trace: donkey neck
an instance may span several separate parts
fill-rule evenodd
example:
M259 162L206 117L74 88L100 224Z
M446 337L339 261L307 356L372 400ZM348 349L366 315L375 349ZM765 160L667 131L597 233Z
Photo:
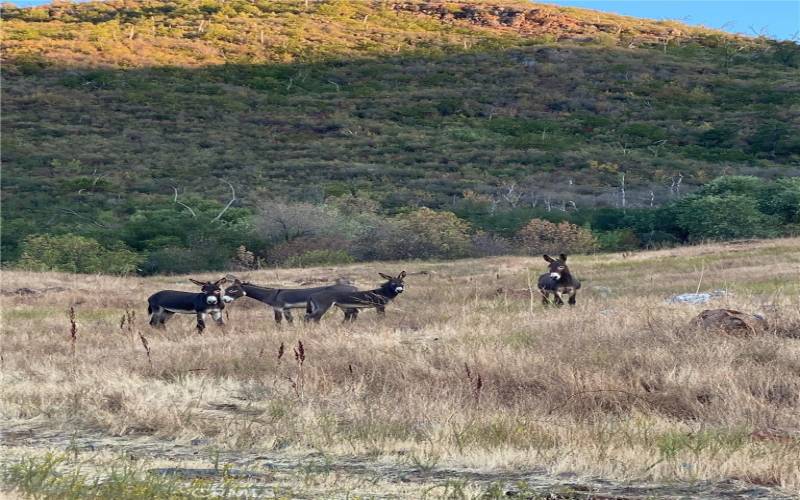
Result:
M565 283L572 282L573 278L569 270L568 269L564 269L564 270L561 274L560 278L556 281L559 283Z
M370 292L388 299L394 299L398 294L395 290L391 289L388 285L384 285L376 289L372 290Z
M263 287L255 285L248 283L242 283L241 288L246 292L247 296L255 299L260 300L267 299L273 296L279 289L273 288Z

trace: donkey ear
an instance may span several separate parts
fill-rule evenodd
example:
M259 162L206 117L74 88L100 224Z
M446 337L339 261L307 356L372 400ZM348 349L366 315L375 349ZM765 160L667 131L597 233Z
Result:
M190 281L195 284L202 287L202 286L206 285L206 283L201 281L196 280L191 278L189 278L189 282Z
M385 279L390 280L394 279L393 277L383 273L378 273L379 275Z
M215 283L213 284L218 286L223 284L227 282L228 281L228 277L224 277L214 282Z
M563 253L562 252L559 256L560 261L563 263L565 263L567 260L567 255Z
M543 256L544 260L550 263L554 262L554 259L549 256L550 255L544 254Z
M397 279L402 280L406 275L406 271L400 271L402 272L398 275Z

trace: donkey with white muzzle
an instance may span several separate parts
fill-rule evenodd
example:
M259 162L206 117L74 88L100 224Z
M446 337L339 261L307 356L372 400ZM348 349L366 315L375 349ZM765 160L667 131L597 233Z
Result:
M242 297L248 297L264 303L273 309L275 321L280 324L283 316L290 324L293 320L292 309L305 309L311 296L319 292L326 291L351 292L357 291L356 287L341 282L336 284L320 287L296 289L272 288L241 281L232 276L228 276L233 280L233 284L225 289L225 296L235 299ZM357 315L357 310L345 310L346 319L351 313Z
M547 273L541 275L538 280L538 288L542 296L542 304L547 305L551 304L550 295L554 296L554 301L555 305L561 307L564 303L563 296L568 296L568 303L573 307L576 303L576 293L581 287L580 281L572 276L570 271L566 264L567 255L563 253L559 255L559 259L554 259L546 254L542 256L549 264Z
M165 322L175 314L197 314L197 327L198 333L202 333L205 328L205 318L209 313L220 326L224 325L222 314L225 304L231 302L233 298L223 295L221 287L228 279L223 278L214 282L203 282L192 279L189 280L201 287L201 293L196 293L168 290L164 290L151 295L148 299L148 312L150 316L150 325L157 328L165 328Z
M404 279L407 273L403 271L396 277L381 273L378 274L387 281L378 288L366 291L328 289L316 293L309 298L306 309L305 320L319 322L322 316L334 305L345 312L345 321L355 321L360 309L375 308L379 316L385 316L385 306L404 291Z

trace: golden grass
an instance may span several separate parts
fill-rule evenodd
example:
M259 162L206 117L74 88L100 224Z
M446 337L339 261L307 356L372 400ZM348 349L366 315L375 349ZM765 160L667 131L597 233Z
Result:
M328 313L320 325L275 326L271 312L247 299L232 305L226 331L211 326L199 337L189 316L173 317L164 333L147 327L146 296L163 288L193 289L186 277L125 278L5 271L1 289L66 287L36 296L3 295L1 416L16 423L32 419L46 426L97 430L115 435L144 434L181 443L202 437L228 450L320 450L326 454L489 470L521 470L544 466L551 473L568 471L631 481L680 481L733 478L800 492L800 238L737 244L717 244L627 255L571 256L571 268L585 283L575 308L547 309L521 291L545 269L539 258L506 257L443 263L373 263L337 268L264 270L241 275L257 283L293 285L310 278L348 276L364 288L380 282L376 272L428 272L409 276L405 292L379 321L373 312L364 312L355 324L341 324L341 312ZM685 324L704 307L666 303L672 293L700 290L727 289L732 292L717 305L766 314L774 330L764 336L744 338L689 331ZM73 305L77 314L77 336L73 355L67 311ZM133 328L119 328L125 309L137 311ZM301 367L292 350L302 341L306 357ZM138 334L144 335L152 353L150 362Z

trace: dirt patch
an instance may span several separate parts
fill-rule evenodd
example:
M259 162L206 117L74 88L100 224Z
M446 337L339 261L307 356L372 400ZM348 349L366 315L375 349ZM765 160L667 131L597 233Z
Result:
M317 452L289 453L278 451L258 452L254 450L217 450L208 446L209 440L197 439L188 444L160 440L150 436L112 436L91 432L56 430L24 423L9 426L1 432L0 466L6 466L25 456L41 454L47 451L59 451L84 457L99 454L123 456L128 460L161 465L145 468L149 473L177 477L190 481L199 479L216 482L235 480L250 494L262 494L295 482L301 476L306 478L305 486L299 497L312 498L319 493L320 480L308 482L308 477L333 477L359 485L357 493L378 498L395 498L414 497L418 487L425 487L436 498L436 490L458 482L486 491L490 489L510 497L528 498L535 495L553 498L631 499L700 497L705 498L753 498L788 499L794 497L776 489L735 480L668 484L628 483L566 473L550 474L541 469L518 471L477 470L464 468L422 467L396 462L382 461L361 457L332 456ZM81 466L86 471L85 460Z

